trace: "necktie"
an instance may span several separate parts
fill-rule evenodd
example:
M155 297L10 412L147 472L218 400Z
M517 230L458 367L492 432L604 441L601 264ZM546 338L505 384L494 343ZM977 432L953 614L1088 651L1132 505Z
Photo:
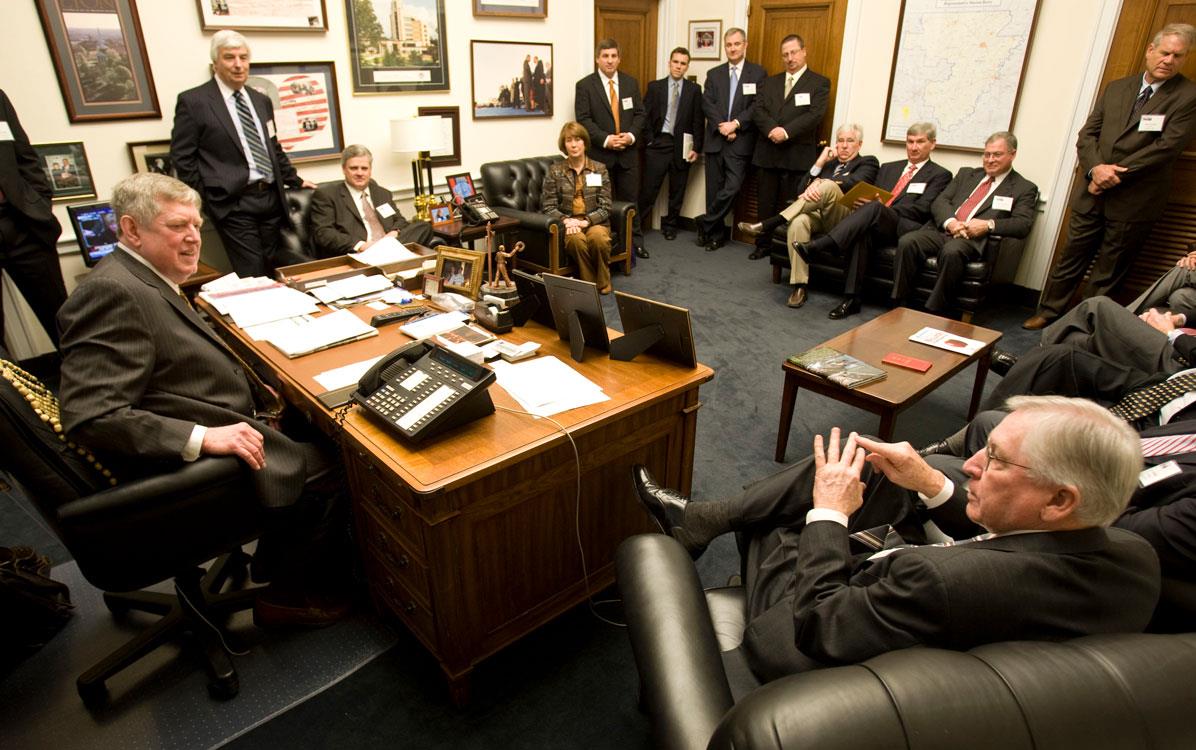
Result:
M794 77L790 74L786 75L785 91L784 98L788 98L791 90L794 84Z
M1179 434L1175 435L1146 438L1141 439L1142 454L1144 458L1167 455L1177 455L1196 451L1196 434Z
M1150 99L1153 93L1153 87L1148 85L1141 92L1133 104L1127 124L1132 124L1135 119L1148 100Z
M885 525L856 532L849 535L850 540L861 544L865 550L876 550L875 554L870 555L868 560L873 561L886 556L899 549L908 549L918 547L944 547L955 546L994 538L996 535L992 533L984 533L962 540L949 540L932 544L919 545L905 543L899 533L890 525Z
M620 121L620 113L618 97L613 80L608 80L609 88L609 97L614 123L616 133L621 132Z
M956 212L954 218L958 221L962 222L966 221L971 214L987 195L990 186L993 181L991 177L986 176L972 193L959 208Z
M675 126L675 121L681 85L679 81L670 81L670 87L671 91L670 98L662 131L671 135Z
M1196 390L1196 372L1186 372L1160 383L1129 393L1110 409L1112 413L1130 423L1152 414L1170 401L1192 390Z
M360 202L363 217L368 230L368 241L375 241L384 236L385 232L377 213L370 201L367 192L362 192Z
M270 159L265 149L255 122L250 112L242 90L237 90L233 95L240 122L256 168L264 177L267 182L273 181L273 173Z
M884 205L891 206L901 194L907 186L916 170L916 166L911 163L904 174L899 179L892 192L892 196Z
M846 165L840 161L836 166L833 172L833 177L837 177L841 175L842 172Z
M730 89L728 105L728 120L730 120L733 109L734 100L737 92L739 80L737 66L732 66L730 69Z

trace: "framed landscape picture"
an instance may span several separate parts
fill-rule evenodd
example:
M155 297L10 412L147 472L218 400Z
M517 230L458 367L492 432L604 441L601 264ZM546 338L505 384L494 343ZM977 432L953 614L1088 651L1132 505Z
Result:
M52 189L52 200L57 201L92 198L96 196L94 182L82 142L58 142L60 143L32 144L44 173Z
M73 122L161 117L160 110L134 0L35 0L69 119Z
M197 0L201 18L202 30L209 31L224 29L232 29L240 31L259 30L276 31L280 30L295 31L326 31L328 27L325 0Z
M160 140L158 141L132 142L128 144L129 153L134 172L153 172L172 176L176 176L170 154L170 140Z
M344 148L343 132L333 61L305 63L251 63L248 85L270 98L274 107L275 125L278 141L292 162L306 162L338 157Z
M448 91L449 85L444 0L404 0L400 4L388 0L346 0L346 16L354 93L379 93L413 91ZM397 12L397 19L392 12L392 6Z
M473 119L488 119L534 117L551 117L553 109L553 76L552 43L545 43L472 40L471 45L471 78Z

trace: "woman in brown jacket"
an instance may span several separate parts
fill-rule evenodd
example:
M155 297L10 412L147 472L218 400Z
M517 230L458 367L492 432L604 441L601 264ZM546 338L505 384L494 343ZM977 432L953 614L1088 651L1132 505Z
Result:
M605 166L586 157L590 142L587 130L575 121L564 124L557 143L566 160L552 164L545 175L541 193L541 208L547 216L561 219L565 227L565 248L576 260L580 278L597 284L601 294L609 294L612 289L609 267L611 246L609 220L612 203L611 182Z

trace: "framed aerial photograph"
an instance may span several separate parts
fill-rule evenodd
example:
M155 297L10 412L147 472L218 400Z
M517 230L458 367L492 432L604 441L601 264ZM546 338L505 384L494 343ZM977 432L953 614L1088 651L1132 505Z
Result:
M722 53L722 20L717 20L688 21L688 45L691 55L691 60L720 60Z
M473 0L473 15L478 18L487 16L500 17L547 18L547 0L481 0Z
M449 79L444 0L404 0L400 4L388 0L345 0L354 94L414 91L449 91ZM392 5L399 10L400 19L391 18Z
M439 250L435 274L441 281L441 289L458 292L472 299L478 296L484 268L486 253L459 248L450 248L444 245Z
M32 144L41 167L52 189L52 201L92 198L96 197L94 181L82 142L58 142L60 143Z
M274 110L276 135L280 144L292 162L307 162L338 157L345 147L333 61L305 63L251 63L248 85L271 99Z
M131 142L127 144L130 158L134 172L140 173L149 172L164 174L174 177L176 175L170 154L170 140Z
M325 0L197 0L203 31L230 29L241 31L259 30L270 31L326 31L328 27Z
M553 109L553 80L552 43L543 43L471 40L471 79L473 119L487 119L537 117L551 117Z
M134 0L35 0L69 119L73 122L162 117Z
M417 116L437 116L442 118L442 126L444 130L444 136L443 143L452 144L444 149L430 152L430 160L433 167L448 166L457 166L461 164L461 153L460 108L456 106L422 106L417 109Z

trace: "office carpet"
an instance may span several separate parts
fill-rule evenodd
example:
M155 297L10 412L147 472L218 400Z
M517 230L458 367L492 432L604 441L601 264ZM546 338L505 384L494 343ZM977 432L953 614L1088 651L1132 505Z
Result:
M396 644L371 661L365 651L386 641L391 631L365 612L349 625L315 633L265 637L250 657L239 657L243 695L226 704L207 701L202 676L185 663L158 669L153 682L167 681L195 699L184 707L155 686L138 688L117 708L159 729L178 720L179 712L199 712L224 733L216 741L176 732L138 735L152 747L208 747L226 742L230 748L325 747L514 748L650 748L648 720L636 709L637 676L624 630L601 621L582 605L477 666L473 676L473 701L463 710L450 705L437 665L413 638L396 626ZM767 260L748 261L749 246L735 243L711 254L693 245L688 232L669 243L653 231L646 236L652 258L639 261L632 276L614 275L615 288L691 309L699 359L715 369L715 379L701 387L693 491L697 501L734 495L746 483L783 468L773 461L784 358L866 321L888 308L882 300L866 301L863 313L837 322L825 316L840 300L835 290L812 289L806 307L795 311L784 306L790 287L770 284ZM91 745L125 745L105 734L119 718L90 716L74 698L75 667L58 658L30 667L43 653L20 666L26 679L57 696L49 705L14 691L14 673L2 679L0 695L6 705L16 695L28 711L0 713L0 746L30 746L5 742L12 729L32 722L72 729L76 738ZM967 368L898 418L895 436L918 445L940 438L963 425L975 371ZM807 454L813 435L835 426L867 432L877 429L876 416L813 394L800 393L786 457L789 463ZM1019 353L1033 345L1038 336L1017 326L1031 312L1023 294L1000 294L974 322L1007 332L1001 346ZM722 585L739 567L731 536L718 539L697 565L705 585ZM295 699L279 700L255 719L240 704L255 702L259 691L300 696L318 692L265 723L256 723ZM322 684L291 690L309 664L347 651L338 675L326 675ZM620 329L613 299L604 298L609 325ZM620 620L619 606L602 604L597 609L607 619ZM44 651L73 636L64 630ZM595 599L618 598L615 590L596 593ZM0 521L8 538L7 515L0 504ZM260 662L269 662L270 670L254 671Z

